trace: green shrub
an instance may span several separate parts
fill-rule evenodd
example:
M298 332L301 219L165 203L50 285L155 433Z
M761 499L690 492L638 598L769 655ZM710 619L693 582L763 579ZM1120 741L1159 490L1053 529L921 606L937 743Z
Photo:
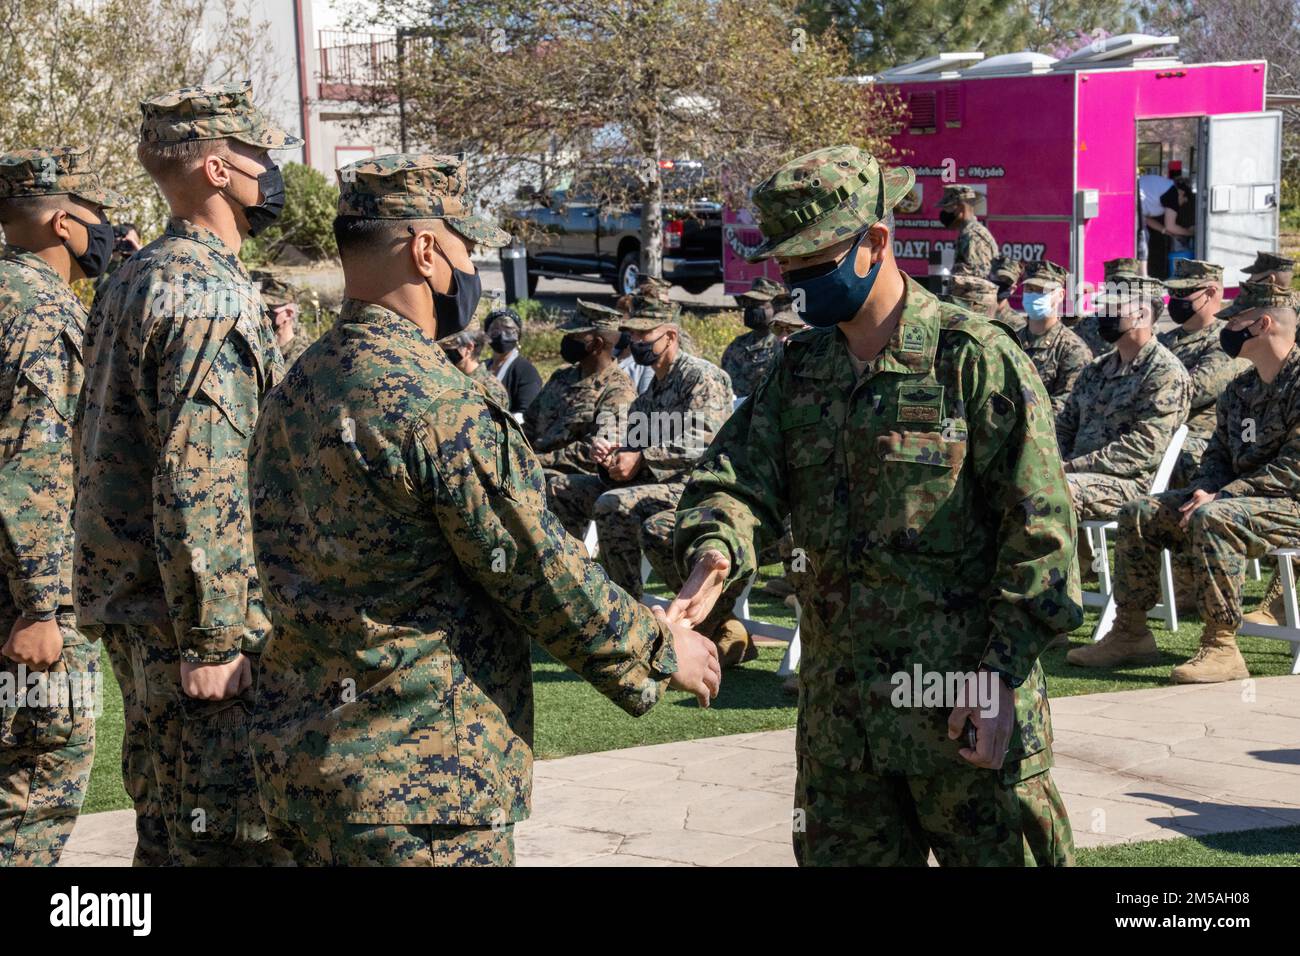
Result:
M338 256L333 233L333 221L337 213L338 189L320 172L303 164L289 163L282 167L285 183L285 205L279 219L258 236L245 241L241 249L241 260L251 265L262 265L273 261L286 245L293 245L309 258L318 261Z

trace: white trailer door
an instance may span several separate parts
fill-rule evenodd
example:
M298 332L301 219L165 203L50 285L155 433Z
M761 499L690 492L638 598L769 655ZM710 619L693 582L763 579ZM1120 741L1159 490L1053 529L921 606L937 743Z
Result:
M1241 269L1255 260L1257 250L1276 251L1279 223L1282 120L1281 111L1206 116L1201 125L1200 180L1198 184L1197 257L1223 265L1225 286L1236 287L1243 277Z

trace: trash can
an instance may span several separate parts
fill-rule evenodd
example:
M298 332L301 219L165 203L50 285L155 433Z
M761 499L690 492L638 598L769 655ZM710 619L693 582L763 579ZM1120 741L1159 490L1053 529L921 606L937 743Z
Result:
M510 305L528 296L526 250L524 244L516 242L501 248L499 253L505 293L505 304Z

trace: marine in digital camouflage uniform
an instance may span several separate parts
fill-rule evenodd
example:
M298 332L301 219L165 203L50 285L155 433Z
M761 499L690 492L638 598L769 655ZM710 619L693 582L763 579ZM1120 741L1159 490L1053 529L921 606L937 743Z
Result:
M1094 302L1092 313L1067 323L1078 337L1082 339L1091 351L1094 358L1099 357L1110 351L1114 346L1103 339L1099 332L1099 319ZM1104 262L1104 283L1125 279L1140 279L1145 275L1142 263L1135 258L1115 258Z
M556 370L524 414L523 430L545 472L548 486L563 474L597 475L598 470L592 456L592 440L599 437L612 444L620 442L620 426L636 393L631 381L613 357L612 347L620 337L621 312L579 300L579 314L562 328L566 340L601 342L598 352L588 351L581 359ZM586 534L584 527L568 529L580 538Z
M1231 359L1220 346L1220 333L1225 324L1214 315L1222 306L1222 267L1208 262L1180 259L1174 262L1174 277L1165 282L1173 299L1187 301L1196 311L1187 322L1158 336L1159 341L1179 359L1190 375L1192 388L1187 424L1189 429L1169 487L1186 487L1192 479L1216 426L1218 400L1233 379L1250 367L1248 361ZM1171 318L1178 304L1171 299Z
M551 505L567 529L585 528L590 519L596 522L602 564L617 584L639 599L644 591L640 571L642 522L660 511L674 509L691 468L731 412L732 397L729 379L717 366L684 352L677 343L677 354L663 373L629 406L620 438L622 450L639 452L640 462L633 477L613 481L603 467L598 475L562 475L551 484ZM642 332L677 330L677 310L653 299L635 299L631 316L620 321L622 330ZM671 346L656 350L661 354Z
M1051 295L1059 293L1055 309L1049 317L1041 320L1027 313L1027 323L1017 334L1017 339L1033 363L1051 400L1054 415L1059 415L1082 370L1093 360L1088 346L1061 321L1060 313L1069 282L1069 273L1056 263L1041 260L1024 282L1024 292Z
M1030 363L1006 329L939 300L896 268L889 235L875 229L855 260L858 277L866 274L866 254L882 259L873 295L892 284L902 298L901 316L881 354L864 362L850 354L842 325L792 335L763 387L736 410L693 471L679 506L675 550L682 570L716 550L729 560L728 584L752 573L759 550L780 535L787 513L807 566L794 577L802 614L794 848L801 865L925 865L929 850L945 865L1067 863L1072 855L1069 823L1051 778L1051 722L1039 652L1082 621L1076 580L1071 581L1076 525L1055 443L1049 401ZM754 258L807 256L836 247L882 220L914 183L910 168L883 168L863 150L846 146L815 151L782 167L752 193L765 239ZM1014 728L1001 769L982 769L965 761L948 733L949 707L894 707L892 677L915 666L936 674L987 668L1015 688Z
M988 278L998 286L997 298L998 302L994 317L1016 332L1026 324L1026 317L1011 306L1009 299L1014 293L1024 271L1023 264L1018 260L1003 256L994 259Z
M656 704L680 662L680 636L616 586L546 510L542 471L512 414L471 386L434 342L435 311L404 316L371 302L348 298L339 318L268 399L250 450L255 543L275 628L262 656L255 739L262 796L277 833L302 865L499 865L513 862L513 824L529 815L533 737L530 642L535 639L627 712L638 716ZM438 220L462 239L493 248L509 242L506 234L472 212L459 157L400 154L365 160L340 169L339 242L345 273L396 267L365 258L369 240L347 236L377 220L391 221L394 245L406 236L417 251Z
M286 368L292 365L310 344L301 327L297 298L291 286L267 272L254 270L249 276L258 287L260 295L268 310L268 321L273 331ZM288 341L282 342L281 325L287 325Z
M789 305L789 295L784 287L761 275L754 280L750 290L735 296L737 303L744 311L744 321L749 331L740 335L729 344L721 356L721 367L729 376L734 394L738 396L747 396L751 393L770 367L778 345L777 337L772 328L772 317L781 309Z
M122 197L103 187L81 148L56 147L24 150L0 156L0 223L8 242L0 258L0 530L0 562L5 586L0 591L0 675L11 691L26 687L30 696L20 701L7 694L0 709L0 865L56 865L84 800L94 756L95 711L99 703L99 646L76 627L72 598L71 515L74 497L71 425L83 379L81 344L87 315L69 280L92 277L107 263L95 261L90 227L108 230L102 211L119 203ZM49 655L62 642L56 661L28 656L37 648L18 647L15 642L34 638L48 627ZM43 669L35 687L28 679Z
M1150 302L1160 294L1160 282L1144 277L1132 280L1118 280L1098 297L1099 309L1122 312L1131 326L1123 334L1138 347L1135 355L1127 363L1118 346L1088 365L1080 374L1057 420L1056 432L1073 498L1080 520L1114 520L1122 504L1145 494L1175 431L1186 421L1191 395L1191 379L1177 358L1155 339ZM1144 326L1134 328L1130 315L1142 315Z
M95 300L85 335L86 382L74 435L77 470L74 583L78 621L102 634L124 690L128 790L137 813L136 864L260 865L284 860L269 837L257 794L248 744L250 690L222 699L197 699L184 693L184 673L211 664L249 670L269 630L253 555L247 484L247 448L264 394L283 376L282 360L257 289L238 257L238 239L251 228L246 206L263 201L258 174L272 167L268 151L296 146L301 141L274 126L254 107L248 82L179 89L143 102L140 155L152 175L180 177L177 204L163 234L127 261ZM220 156L229 181L217 188L202 170L166 156L183 146ZM226 197L239 232L222 239L215 219L197 221L198 195Z
M941 217L945 214L956 217L954 221L944 225L957 225L958 233L955 248L954 267L967 266L974 275L987 275L991 270L994 259L999 255L997 243L990 231L976 218L974 207L979 198L978 193L969 186L961 184L945 185L939 205Z
M948 285L949 290L944 300L965 308L981 318L994 319L997 306L997 288L995 284L979 275L963 271L953 274Z
M1219 399L1216 428L1191 485L1154 496L1142 496L1121 508L1116 546L1115 598L1118 610L1114 628L1098 643L1072 650L1066 658L1075 665L1111 667L1156 660L1160 652L1146 622L1147 611L1158 601L1160 551L1169 548L1190 564L1201 617L1205 624L1196 656L1170 672L1175 683L1207 683L1246 678L1250 675L1234 639L1242 620L1241 589L1247 564L1274 548L1300 546L1300 350L1295 343L1295 294L1271 285L1245 283L1235 300L1218 316L1229 320L1229 334L1243 329L1250 337L1241 344L1241 355L1254 366L1236 377Z

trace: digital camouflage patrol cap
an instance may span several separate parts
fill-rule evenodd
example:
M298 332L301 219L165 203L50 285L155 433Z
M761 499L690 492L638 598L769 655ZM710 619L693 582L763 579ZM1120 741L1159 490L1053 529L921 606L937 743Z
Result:
M230 138L257 147L268 149L287 149L302 145L302 139L276 126L253 104L251 81L181 88L144 101L139 105L143 116L140 137L141 143L166 144Z
M1136 300L1153 304L1161 302L1165 290L1164 283L1152 277L1118 273L1106 279L1096 297L1097 306L1111 307Z
M765 276L760 276L754 279L750 289L744 292L734 295L737 300L750 300L760 302L767 302L789 293L785 286Z
M1174 275L1165 281L1166 287L1173 292L1179 293L1201 288L1211 284L1222 286L1223 274L1223 266L1206 261L1186 259L1177 259L1174 264Z
M1012 258L999 256L993 260L989 276L993 281L1012 286L1019 282L1024 272L1024 266L1019 260Z
M250 278L258 286L261 297L265 304L273 308L296 303L296 298L293 288L267 271L255 270L250 273Z
M78 147L61 146L20 150L0 156L0 199L16 199L70 195L93 205L109 208L123 204L125 200L120 194L103 186L96 172L89 166L87 149Z
M1225 308L1216 313L1217 318L1227 319L1253 309L1286 308L1296 309L1300 304L1300 297L1290 290L1283 289L1269 282L1243 282L1237 295Z
M752 263L766 258L805 256L858 234L878 222L911 190L916 178L911 167L884 167L869 153L857 147L845 145L816 150L787 163L755 188L752 199L764 240L745 258Z
M649 331L662 325L678 323L679 309L675 303L666 302L658 298L639 295L632 296L630 315L619 320L619 331Z
M950 300L958 304L982 313L997 305L997 285L991 281L980 276L971 274L955 274L950 278L948 296Z
M1142 269L1139 260L1132 258L1116 258L1105 261L1103 265L1105 279L1121 276L1138 276L1142 274Z
M1293 272L1295 265L1295 260L1275 253L1261 250L1257 252L1256 260L1249 266L1241 271L1247 274L1254 275L1270 272Z
M800 314L792 309L787 308L775 313L771 320L771 328L779 334L792 334L810 327Z
M559 328L566 333L605 332L618 332L624 319L624 313L617 309L598 303L577 299L577 310L572 318Z
M970 185L958 184L945 185L943 193L938 205L938 209L951 209L965 203L975 204L979 200L979 195Z
M1069 280L1069 272L1062 266L1049 260L1044 259L1033 264L1028 275L1024 278L1023 287L1026 291L1042 291L1067 287Z
M472 196L468 192L465 162L458 156L409 153L395 153L358 161L338 169L339 190L338 215L375 219L442 219L458 234L475 243L491 247L509 245L510 236L488 220L474 213Z

